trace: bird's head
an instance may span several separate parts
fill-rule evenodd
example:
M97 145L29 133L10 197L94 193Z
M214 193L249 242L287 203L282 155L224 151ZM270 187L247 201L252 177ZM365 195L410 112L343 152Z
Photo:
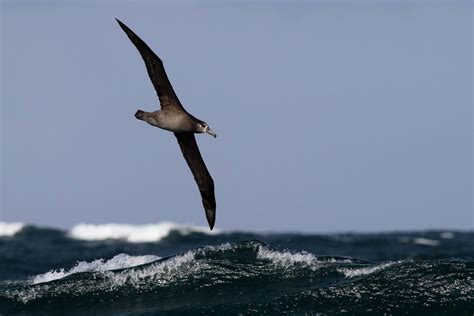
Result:
M206 133L214 137L215 138L217 137L216 133L212 130L206 122L202 122L200 123L199 124L199 131L203 133Z

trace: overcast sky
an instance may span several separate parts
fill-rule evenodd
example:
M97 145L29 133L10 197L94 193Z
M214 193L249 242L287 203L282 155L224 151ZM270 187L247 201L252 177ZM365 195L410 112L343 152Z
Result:
M217 140L207 135L197 135L200 149L216 184L217 212L216 227L224 230L297 231L314 232L444 228L473 229L472 101L472 22L473 6L471 1L429 1L317 2L238 2L220 5L216 2L155 2L13 1L2 2L1 59L1 221L20 221L40 225L69 227L77 223L146 223L166 221L207 225L198 190L173 135L133 118L136 109L155 110L159 103L138 52L113 19L120 18L160 55L179 98L189 112L207 122L218 134Z

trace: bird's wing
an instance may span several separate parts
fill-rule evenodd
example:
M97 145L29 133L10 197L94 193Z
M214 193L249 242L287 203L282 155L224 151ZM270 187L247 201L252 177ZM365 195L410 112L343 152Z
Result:
M120 20L116 19L120 26L127 35L131 41L136 47L140 53L144 61L150 78L157 93L162 109L169 107L176 107L184 111L184 109L174 91L165 71L162 61L149 47L145 42L123 23Z
M193 133L174 133L180 146L181 150L199 188L207 220L212 231L215 222L216 204L214 189L214 183L212 178L206 167L200 152Z

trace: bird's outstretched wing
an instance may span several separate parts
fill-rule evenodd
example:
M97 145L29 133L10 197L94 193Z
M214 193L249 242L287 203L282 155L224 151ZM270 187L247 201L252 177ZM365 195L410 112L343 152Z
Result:
M144 61L150 78L157 93L162 109L169 107L176 107L184 111L184 109L176 95L168 78L161 60L149 47L145 42L123 23L120 20L116 19L120 26L140 53Z
M192 173L200 191L207 220L211 230L213 229L215 221L216 205L214 190L214 183L212 178L206 167L201 155L193 133L174 133L177 139L184 157Z

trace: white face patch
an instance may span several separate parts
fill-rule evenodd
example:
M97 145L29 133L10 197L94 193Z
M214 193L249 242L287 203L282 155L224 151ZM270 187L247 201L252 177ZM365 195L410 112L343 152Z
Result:
M204 132L214 137L215 139L217 135L216 134L207 124L204 129Z

